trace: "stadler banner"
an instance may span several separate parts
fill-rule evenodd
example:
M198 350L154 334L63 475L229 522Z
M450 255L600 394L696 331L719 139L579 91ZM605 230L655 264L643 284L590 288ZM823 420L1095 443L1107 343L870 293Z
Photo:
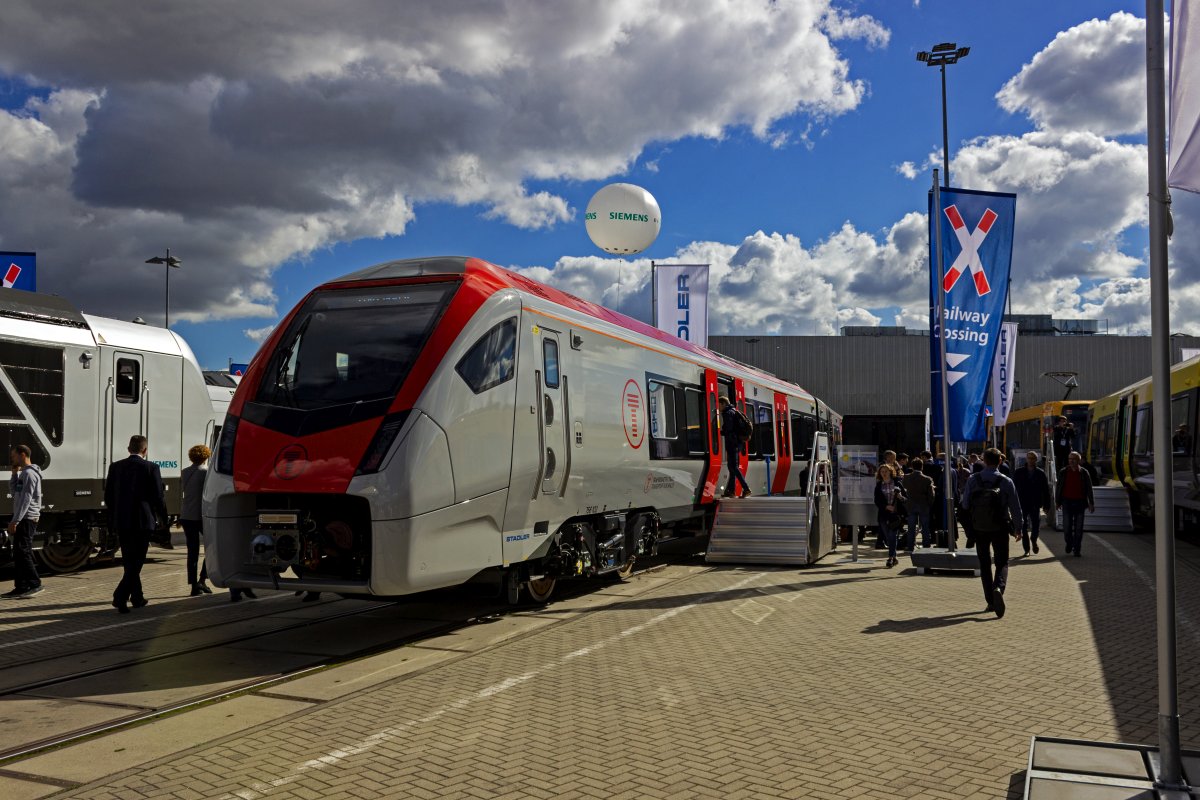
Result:
M992 382L993 392L992 405L994 410L993 427L1000 427L1005 425L1013 403L1015 384L1015 354L1018 332L1018 324L1014 322L1004 322L1001 328L992 373Z
M939 286L932 191L930 195L931 331L931 385L933 405L932 419L934 436L942 437L941 384L944 367L949 397L950 441L977 442L985 440L986 430L983 409L998 342L1007 294L1014 232L1015 194L944 188L940 190L941 237L945 277ZM946 292L943 320L936 319L940 289ZM946 364L940 363L939 335L946 339Z
M0 251L0 281L5 288L13 288L32 292L36 290L36 254L31 252L20 252Z
M655 324L659 329L703 347L707 347L708 330L707 311L709 265L656 265L654 270Z

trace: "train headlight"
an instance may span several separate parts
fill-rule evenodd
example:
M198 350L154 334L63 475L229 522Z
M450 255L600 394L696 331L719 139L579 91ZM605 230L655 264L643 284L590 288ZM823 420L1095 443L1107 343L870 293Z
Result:
M410 411L404 411L399 413L389 415L385 417L367 449L356 472L356 475L375 473L380 469L386 456L408 417Z
M278 561L286 563L295 563L299 553L299 543L298 538L295 534L287 533L276 535L275 542L275 551Z
M275 537L269 534L264 533L254 536L250 543L251 561L255 563L269 564L274 562L275 558L276 542Z
M234 450L239 418L231 414L227 414L221 432L216 455L215 469L218 473L233 476Z

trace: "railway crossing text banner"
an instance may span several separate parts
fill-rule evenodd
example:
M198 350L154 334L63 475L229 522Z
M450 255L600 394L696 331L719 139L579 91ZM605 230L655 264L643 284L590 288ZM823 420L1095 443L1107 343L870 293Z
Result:
M983 408L999 341L1007 295L1014 232L1015 194L947 188L941 190L939 210L945 278L938 275L932 191L929 196L930 218L931 397L933 435L942 437L941 386L943 369L948 386L950 441L977 442L985 440L986 430ZM939 336L946 337L946 364L940 364ZM942 290L945 294L945 307L940 319L937 311Z
M708 331L708 289L709 265L669 265L653 264L653 274L655 326L666 332L703 347L707 347Z
M32 292L36 290L36 254L31 252L0 251L0 279L4 288L13 288Z

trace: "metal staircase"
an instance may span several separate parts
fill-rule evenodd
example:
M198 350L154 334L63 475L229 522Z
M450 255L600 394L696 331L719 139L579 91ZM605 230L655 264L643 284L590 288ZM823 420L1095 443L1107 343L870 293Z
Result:
M1093 488L1096 512L1084 514L1084 531L1089 532L1132 532L1134 529L1128 494L1124 486L1097 486ZM1063 515L1060 508L1055 515L1055 528L1062 531Z
M811 558L809 501L807 497L778 495L722 500L711 532L706 559L710 563L805 565L816 559Z

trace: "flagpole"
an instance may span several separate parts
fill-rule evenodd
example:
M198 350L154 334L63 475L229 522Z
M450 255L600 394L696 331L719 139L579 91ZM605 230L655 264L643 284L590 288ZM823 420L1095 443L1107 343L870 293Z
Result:
M948 378L946 368L947 360L946 339L944 334L946 301L945 280L941 219L942 214L938 171L935 167L933 171L933 207L938 295L936 329L939 340L939 365L943 434L943 499L947 536L947 548L953 554L956 550L957 527L953 512L953 478L950 457L950 419Z
M658 328L657 309L657 293L656 270L656 264L652 259L651 264L652 307L652 327Z
M1167 241L1169 202L1166 174L1166 141L1163 8L1163 0L1146 0L1146 16L1148 184L1149 188L1149 243L1152 350L1152 414L1154 457L1154 503L1156 551L1158 726L1160 764L1157 784L1163 788L1184 789L1181 764L1177 686L1176 616L1173 488L1171 442L1170 342Z

